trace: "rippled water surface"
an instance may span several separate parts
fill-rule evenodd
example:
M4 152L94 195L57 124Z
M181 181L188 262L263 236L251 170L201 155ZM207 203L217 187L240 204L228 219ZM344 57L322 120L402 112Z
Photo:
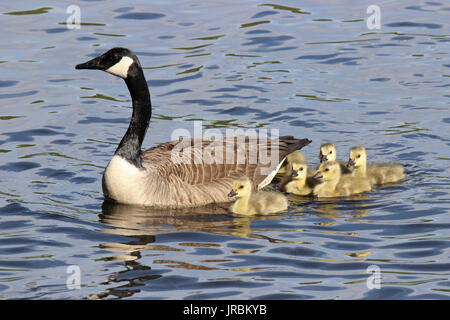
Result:
M380 1L381 29L368 29L366 8L374 1L285 1L277 3L245 0L209 1L27 1L0 3L0 25L1 29L0 82L0 298L63 299L390 299L448 299L450 289L449 208L450 4L446 1ZM152 96L153 115L144 148L169 140L175 128L194 129L194 120L202 120L203 128L255 128L278 129L280 134L311 138L313 142L303 150L310 164L315 167L321 142L335 141L339 158L345 160L349 148L357 144L366 145L371 161L396 161L406 167L407 180L349 199L322 201L291 197L289 213L249 218L230 215L222 206L181 211L153 210L106 203L101 192L101 175L129 123L131 100L122 80L101 72L74 70L74 66L115 46L129 47L140 57ZM73 3L81 8L81 29L68 29L66 9ZM369 289L367 268L374 264L381 272L381 289ZM68 289L66 284L72 264L81 270L81 289Z

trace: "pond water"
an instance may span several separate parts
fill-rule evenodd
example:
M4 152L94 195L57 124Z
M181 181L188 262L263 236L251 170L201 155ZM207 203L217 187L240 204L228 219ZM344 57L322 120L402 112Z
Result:
M369 30L367 8L373 1L301 1L286 0L275 3L247 0L207 1L202 0L154 1L26 1L0 4L1 49L0 111L0 299L413 299L449 299L450 284L450 207L449 203L450 85L450 4L445 1L379 1L381 28ZM357 144L365 145L371 161L392 161L404 164L407 178L401 183L376 189L357 198L323 201L291 197L289 212L271 216L240 217L231 215L220 206L187 210L154 210L106 203L101 192L101 175L127 127L131 111L131 99L122 80L101 72L77 70L73 67L117 45L133 49L143 65L152 97L153 115L144 148L170 140L172 132L180 127L193 131L195 119L205 128L277 129L281 135L292 135L314 141L302 150L313 167L317 164L319 145L332 140L337 146L339 159L346 160L349 148ZM67 20L75 11L66 12L71 4L80 8L81 28L70 29ZM80 272L81 288L66 286L75 269ZM374 269L382 280L378 289L367 284Z

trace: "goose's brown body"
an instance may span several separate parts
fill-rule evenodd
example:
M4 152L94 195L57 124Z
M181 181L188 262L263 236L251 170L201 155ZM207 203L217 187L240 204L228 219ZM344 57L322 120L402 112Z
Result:
M231 201L228 195L233 179L243 176L249 177L255 190L260 189L269 183L276 171L279 164L289 153L310 143L309 139L295 139L291 137L280 137L278 142L260 138L258 142L248 137L233 137L224 139L220 142L208 140L197 139L167 142L156 146L142 153L142 164L145 169L138 169L116 155L106 169L103 178L103 190L106 197L121 203L137 204L155 207L187 207L200 206L212 203L222 203ZM266 163L255 157L259 154L267 155L267 159L277 159Z

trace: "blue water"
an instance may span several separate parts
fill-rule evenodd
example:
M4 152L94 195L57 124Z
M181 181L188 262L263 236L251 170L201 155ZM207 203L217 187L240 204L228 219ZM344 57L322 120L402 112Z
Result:
M0 299L427 299L449 299L450 286L449 106L450 68L450 3L442 1L380 1L381 29L368 29L366 9L373 1L301 1L286 0L279 3L246 0L208 1L47 1L43 3L29 0L0 5L1 50L0 111ZM205 128L278 129L280 134L311 138L313 142L303 150L309 164L316 166L320 143L335 141L340 159L345 160L350 147L357 144L365 145L371 161L394 161L405 165L407 177L403 182L350 199L321 201L290 196L290 212L272 216L235 217L219 206L180 211L154 210L105 203L101 190L101 175L129 123L131 100L122 80L101 72L74 70L74 66L115 46L126 46L136 53L145 69L153 104L153 117L143 146L147 148L170 139L175 129L184 128L193 131L195 119ZM78 5L81 15L81 28L68 29L69 5ZM67 288L69 265L80 268L81 288ZM380 272L380 289L368 287L368 267L374 265Z

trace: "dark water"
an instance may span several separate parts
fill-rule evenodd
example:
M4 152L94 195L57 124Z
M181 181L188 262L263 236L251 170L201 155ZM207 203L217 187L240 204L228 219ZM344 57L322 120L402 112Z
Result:
M146 1L24 1L0 5L1 49L0 112L0 298L63 299L105 298L168 299L448 299L450 288L449 193L450 3L442 1L387 1L380 3L382 28L370 30L366 25L368 1L301 1L286 0L279 4L256 1ZM407 179L399 184L375 190L360 197L335 201L318 201L292 197L288 214L247 218L232 216L219 206L185 211L154 211L105 203L101 191L101 174L128 125L131 102L122 80L103 73L73 70L75 65L115 46L125 46L135 51L142 62L152 95L154 113L144 147L170 140L172 132L180 127L193 131L194 120L202 120L203 128L257 128L278 129L280 134L311 138L314 142L303 150L310 164L315 166L321 142L335 141L340 159L345 159L350 146L364 144L372 161L396 161L406 166ZM68 29L66 8L73 3L81 8L81 29ZM369 289L367 267L374 265L381 271L381 289ZM69 289L66 284L72 264L81 271L81 289Z

